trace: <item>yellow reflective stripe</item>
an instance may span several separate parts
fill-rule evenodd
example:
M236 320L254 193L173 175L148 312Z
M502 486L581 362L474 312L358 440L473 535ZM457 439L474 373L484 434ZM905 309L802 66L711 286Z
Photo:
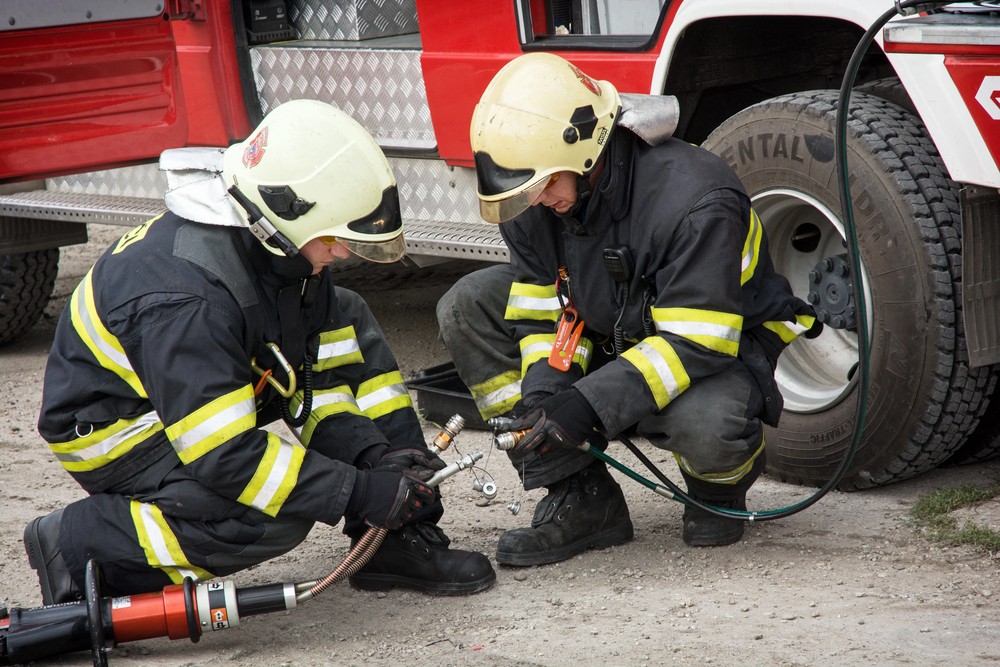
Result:
M555 284L542 286L532 284L513 282L511 287L504 316L505 320L528 320L557 321L561 315L562 309L556 294Z
M306 450L301 446L283 440L274 433L267 433L267 443L266 450L253 477L237 500L241 503L255 508L272 517L277 515L296 483Z
M643 376L659 409L663 409L669 402L678 396L690 386L690 379L677 354L665 340L655 336L644 339L621 355L621 357L635 366Z
M550 356L555 337L555 333L550 334L536 334L527 336L521 339L519 343L521 358L522 362L521 367L521 374L524 375L530 365L542 359L546 359Z
M741 286L750 280L756 269L759 259L760 247L763 234L763 228L760 220L755 211L751 209L750 216L749 227L743 249L741 264Z
M815 323L815 317L810 315L796 315L796 323L775 321L771 321L763 323L764 327L779 336L784 343L789 344L799 336L810 329Z
M138 445L164 428L156 412L150 412L135 418L120 420L106 427L94 431L87 436L63 443L51 443L50 447L66 470L73 472L82 472L95 470L125 455Z
M77 334L84 344L88 347L102 367L112 372L124 381L142 398L148 397L138 377L134 371L120 343L115 336L110 333L101 321L94 301L93 284L93 269L91 268L73 293L70 302L71 321Z
M690 476L711 483L732 485L737 483L750 473L754 463L758 457L764 450L764 444L763 439L761 444L749 460L740 466L732 470L719 473L700 473L694 470L686 459L675 452L674 455L678 465L682 470Z
M331 331L320 333L316 360L313 366L314 371L322 371L350 364L363 363L364 359L357 339L355 330L353 326Z
M531 365L541 360L547 360L551 353L555 339L555 334L535 334L523 337L519 343L522 362L521 367L522 378ZM593 344L589 339L581 337L574 354L573 363L579 364L586 374L590 361L593 355Z
M716 311L688 308L660 308L652 307L651 312L658 331L672 333L690 340L709 349L735 357L738 352L743 320L741 315Z
M214 575L191 564L182 550L176 537L159 508L152 504L131 500L130 511L137 534L139 545L143 550L149 565L166 573L173 583L181 584L187 576L197 581L211 579Z
M521 397L520 387L521 373L514 369L494 377L484 382L470 387L470 392L474 399L481 416L485 419L506 414L510 411Z
M365 415L373 420L400 409L412 408L413 404L400 373L396 370L362 382L358 388L356 398L358 406Z
M303 444L308 445L315 429L323 419L331 415L342 413L348 413L358 415L362 413L350 388L346 384L336 387L314 391L312 409L305 423L300 427L293 430ZM290 408L296 417L301 413L301 407L302 393L298 391Z
M183 463L188 464L234 437L255 427L256 423L256 414L253 391L249 384L215 399L176 423L167 427L166 433L179 457Z

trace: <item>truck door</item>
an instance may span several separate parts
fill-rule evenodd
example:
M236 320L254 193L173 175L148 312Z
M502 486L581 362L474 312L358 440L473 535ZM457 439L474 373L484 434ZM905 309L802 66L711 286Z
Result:
M172 0L165 11L163 0L94 0L85 4L72 0L5 0L0 6L0 184L121 164L155 157L165 148L185 144L188 131L175 44L170 23L170 6L176 11L189 3Z

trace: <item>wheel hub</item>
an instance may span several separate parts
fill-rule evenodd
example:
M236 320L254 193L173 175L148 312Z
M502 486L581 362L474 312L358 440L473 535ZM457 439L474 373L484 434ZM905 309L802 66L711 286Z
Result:
M857 330L857 316L854 300L853 287L846 255L841 254L824 258L809 272L809 291L806 299L815 309L818 321L835 329Z

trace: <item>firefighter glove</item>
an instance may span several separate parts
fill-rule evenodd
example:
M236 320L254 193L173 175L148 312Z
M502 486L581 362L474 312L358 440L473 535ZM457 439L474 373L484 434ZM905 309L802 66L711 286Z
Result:
M594 430L600 423L596 413L578 389L572 388L542 399L535 407L522 417L516 419L509 427L511 431L531 429L510 452L515 457L527 455L532 452L544 454L560 446L575 448L596 437L604 439Z
M446 467L446 463L427 448L410 447L396 450L391 450L382 455L374 469L380 471L386 470L396 472L402 472L406 470L410 470L416 473L423 479L427 479L436 472Z
M373 470L366 472L360 471L356 473L355 485L348 503L348 512L360 516L369 526L383 526L391 530L398 529L413 519L416 513L435 500L435 490L423 483L430 475L421 479L421 474L410 471L398 472Z

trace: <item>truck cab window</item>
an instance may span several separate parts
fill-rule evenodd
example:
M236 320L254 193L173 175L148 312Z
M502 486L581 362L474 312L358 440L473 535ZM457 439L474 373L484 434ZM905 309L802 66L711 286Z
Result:
M545 48L583 48L592 40L598 40L603 48L608 48L609 42L622 44L623 48L633 47L651 41L658 29L665 6L670 5L670 0L522 0L522 7L519 16L530 24L520 34L533 36L527 43L545 44Z

